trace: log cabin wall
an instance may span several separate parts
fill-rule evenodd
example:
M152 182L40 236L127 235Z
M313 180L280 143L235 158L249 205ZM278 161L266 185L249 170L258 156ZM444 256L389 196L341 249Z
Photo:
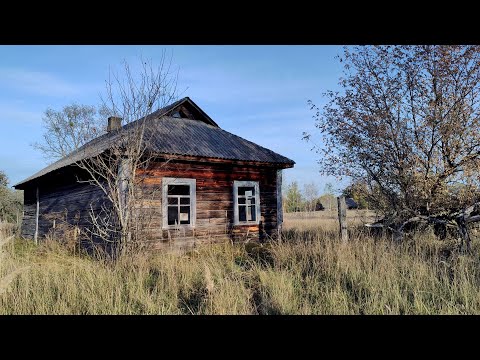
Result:
M277 169L272 167L229 163L208 163L176 160L167 162L163 161L154 162L147 171L137 170L137 176L142 185L138 187L140 220L137 230L141 232L144 238L157 248L169 247L184 248L195 244L233 240L238 241L251 240L260 241L269 236L275 236L277 225ZM77 181L77 173L72 170L65 170L58 173L53 173L44 177L41 182L29 184L25 189L25 200L22 235L27 238L33 238L35 232L36 200L36 187L39 186L39 241L56 227L67 224L85 229L91 226L90 209L99 212L102 203L107 203L104 195L98 187ZM163 229L162 196L162 179L166 177L196 179L196 225L191 231L181 227L167 230ZM233 185L235 180L246 181L258 181L260 193L260 223L256 225L233 225L234 215Z
M249 164L219 163L209 163L173 161L167 162L157 161L151 165L147 171L138 170L137 175L141 180L142 186L140 187L142 194L141 214L145 222L144 226L145 236L159 246L175 243L179 246L196 243L251 239L258 241L274 235L277 228L277 169L272 167L260 167ZM162 180L165 177L196 179L196 222L193 229L182 228L171 230L163 230L162 203ZM260 194L260 223L256 225L234 225L234 180L249 181L258 181Z
M35 231L36 223L36 188L32 187L29 187L24 190L24 205L22 222L21 229L21 234L24 238L33 239Z
M24 191L24 214L22 222L22 236L33 240L36 226L36 208L37 204L36 193L37 185L39 189L39 216L38 237L39 241L55 228L58 230L65 229L65 225L76 226L80 228L85 228L91 226L90 209L99 212L102 204L107 201L102 191L98 187L83 183L78 182L75 173L70 170L65 170L60 172L47 175L38 182L29 184Z

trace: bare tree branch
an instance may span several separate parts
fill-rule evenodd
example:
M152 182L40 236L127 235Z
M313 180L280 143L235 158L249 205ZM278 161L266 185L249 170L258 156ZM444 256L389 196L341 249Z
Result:
M372 46L345 48L341 59L344 67L344 76L340 80L341 92L326 91L325 95L329 100L322 110L309 101L320 134L321 144L314 149L321 155L318 161L323 175L348 176L369 184L371 194L376 197L376 202L393 229L400 232L415 222L439 223L445 217L456 223L468 243L468 234L464 232L466 224L475 218L465 215L459 217L455 215L480 200L480 47L476 46ZM305 139L311 139L312 135L306 134Z
M143 233L139 230L144 229L148 218L142 210L142 205L149 196L158 196L154 193L148 194L142 188L143 177L138 175L139 170L148 168L155 155L150 151L153 132L149 128L148 115L172 102L176 95L176 75L171 72L171 60L167 60L164 53L159 66L154 67L151 61L141 60L139 73L134 72L129 64L124 61L121 73L111 71L106 84L106 94L102 99L103 106L108 109L110 115L121 117L124 124L123 128L113 131L110 135L109 147L100 153L88 156L76 164L88 174L87 179L79 179L99 188L108 200L108 205L101 204L101 211L91 208L90 215L92 225L91 234L107 242L116 241L121 251L128 243L140 241Z

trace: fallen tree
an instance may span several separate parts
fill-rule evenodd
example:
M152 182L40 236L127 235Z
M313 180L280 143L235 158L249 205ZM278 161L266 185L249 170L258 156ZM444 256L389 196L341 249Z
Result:
M468 229L468 224L471 223L480 222L480 203L476 203L461 211L457 211L433 216L420 215L412 217L401 223L395 223L386 218L371 224L365 224L366 227L371 228L379 228L386 229L392 232L394 239L398 240L403 238L406 229L413 226L414 227L419 224L430 225L434 227L435 234L442 239L446 238L448 228L457 230L459 236L461 240L461 248L465 247L468 252L471 248L470 243L471 241Z

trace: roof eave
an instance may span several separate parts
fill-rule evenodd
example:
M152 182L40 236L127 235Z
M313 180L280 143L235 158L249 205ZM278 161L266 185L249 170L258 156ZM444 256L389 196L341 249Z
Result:
M258 166L265 166L281 168L293 168L296 162L290 159L285 162L271 161L264 161L243 159L233 158L213 157L203 156L199 156L183 154L167 153L157 153L153 154L156 158L169 160L172 161L176 160L189 161L196 161L204 163L229 163L233 162L242 163L247 163L254 164Z

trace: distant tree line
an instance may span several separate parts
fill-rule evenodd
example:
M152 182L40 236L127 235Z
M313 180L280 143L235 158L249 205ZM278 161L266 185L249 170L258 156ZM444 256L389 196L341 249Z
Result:
M351 198L357 203L359 209L373 209L376 207L373 201L367 184L360 182L353 182L342 190L336 191L331 183L326 184L321 195L318 186L314 183L306 183L301 190L297 181L293 181L283 187L283 208L285 212L294 212L317 211L323 210L332 211L336 211L337 207L336 192L341 194L346 197Z

